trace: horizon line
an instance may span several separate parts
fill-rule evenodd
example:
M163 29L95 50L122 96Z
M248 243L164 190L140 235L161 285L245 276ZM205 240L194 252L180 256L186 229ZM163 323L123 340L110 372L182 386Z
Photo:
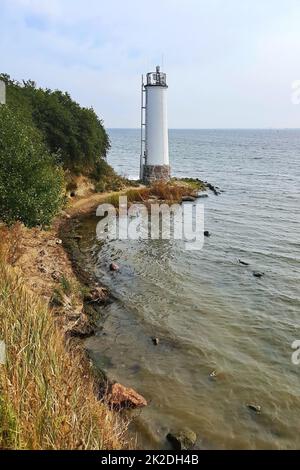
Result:
M232 127L226 128L221 127L199 128L180 127L176 128L170 128L167 130L300 130L300 127L239 127ZM140 130L140 127L107 127L108 130Z

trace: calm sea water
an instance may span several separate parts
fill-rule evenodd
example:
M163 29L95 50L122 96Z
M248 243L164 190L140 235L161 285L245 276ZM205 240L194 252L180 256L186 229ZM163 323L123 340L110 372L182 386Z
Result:
M133 426L138 432L138 444L145 448L167 448L166 435L171 429L191 428L198 436L197 447L231 449L300 448L299 420L300 416L300 366L291 364L292 342L300 337L300 246L299 233L300 211L300 130L170 130L170 155L173 175L199 177L219 186L224 192L218 197L211 192L205 202L205 226L212 234L201 251L185 251L174 241L109 242L103 245L95 240L96 218L92 217L80 229L85 233L81 248L95 263L95 270L100 279L109 286L116 298L115 302L106 308L103 329L86 343L96 363L107 370L110 376L128 386L132 386L147 398L149 406L135 415ZM110 134L112 145L109 161L119 173L137 178L139 169L139 130L112 130ZM110 274L107 268L112 259L122 267L118 274ZM246 407L250 402L262 406L262 414L255 414ZM263 271L266 275L261 279L253 278L253 271ZM154 346L151 339L154 335L160 339L159 346ZM251 266L239 265L238 258L247 261ZM212 370L218 372L215 378L210 377Z

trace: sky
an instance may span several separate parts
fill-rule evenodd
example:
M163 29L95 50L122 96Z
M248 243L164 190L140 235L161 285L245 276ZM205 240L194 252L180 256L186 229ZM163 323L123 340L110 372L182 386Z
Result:
M157 64L162 65L168 80L168 108L170 128L273 128L300 127L300 100L292 100L292 85L300 81L300 0L108 0L0 0L0 72L8 73L17 80L32 79L40 86L67 91L83 106L93 107L107 127L136 128L140 126L140 89L141 75L154 70Z

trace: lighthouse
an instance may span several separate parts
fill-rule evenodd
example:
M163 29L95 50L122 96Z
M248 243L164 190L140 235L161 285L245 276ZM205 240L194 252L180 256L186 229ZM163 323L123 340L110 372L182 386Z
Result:
M142 95L141 118L141 149L140 172L140 179L147 184L157 180L168 180L170 176L167 112L167 93L168 87L167 85L166 74L161 72L158 65L155 72L151 72L147 74L145 84L142 76Z

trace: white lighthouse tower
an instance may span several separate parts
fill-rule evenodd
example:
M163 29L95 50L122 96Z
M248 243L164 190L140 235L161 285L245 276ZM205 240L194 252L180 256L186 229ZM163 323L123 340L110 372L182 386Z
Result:
M169 152L168 141L167 108L167 89L166 74L161 72L158 65L155 72L151 72L147 74L147 80L145 85L142 78L142 104L141 119L142 123L141 130L141 156L140 179L146 183L150 183L156 180L166 180L170 178Z

